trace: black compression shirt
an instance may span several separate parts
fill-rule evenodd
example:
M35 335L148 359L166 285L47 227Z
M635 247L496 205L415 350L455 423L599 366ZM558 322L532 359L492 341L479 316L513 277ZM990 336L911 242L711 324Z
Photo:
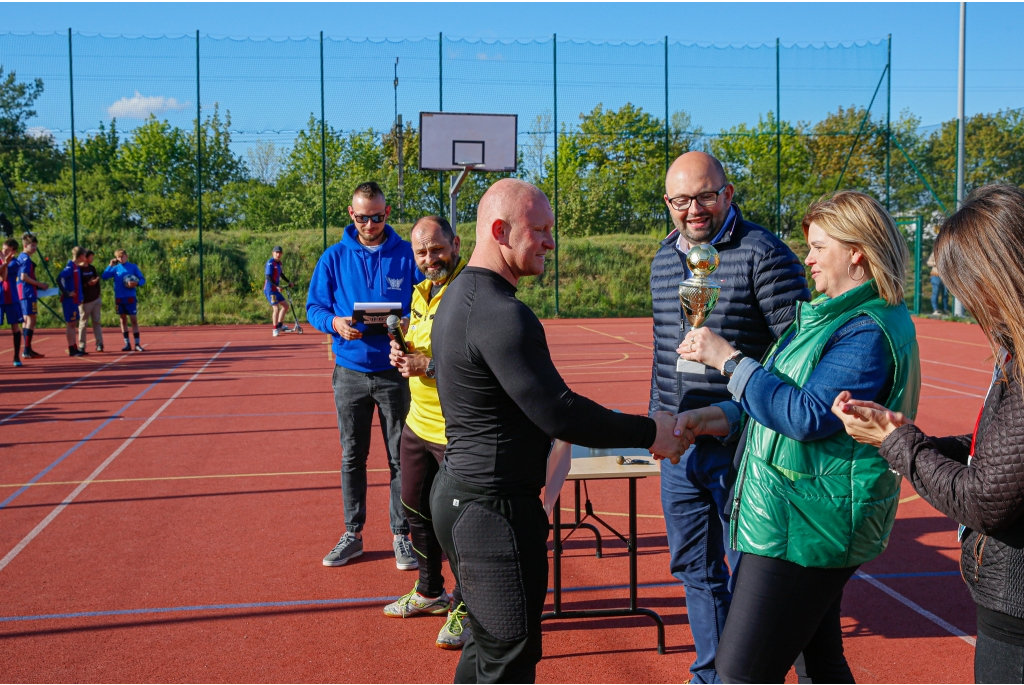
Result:
M500 275L487 269L467 267L448 288L437 312L432 330L432 351L437 371L437 387L446 426L447 446L444 466L454 476L468 483L515 491L539 492L545 481L547 456L552 437L590 447L650 447L656 438L656 423L646 417L613 412L570 390L552 363L542 325L533 312L515 297L516 288Z

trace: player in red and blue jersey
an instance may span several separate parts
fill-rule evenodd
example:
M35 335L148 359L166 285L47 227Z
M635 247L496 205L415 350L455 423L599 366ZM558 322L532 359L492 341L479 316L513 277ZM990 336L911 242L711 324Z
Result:
M11 238L4 241L0 257L0 327L6 321L11 327L14 343L14 367L22 367L20 354L22 336L20 326L23 320L17 286L19 271L19 265L16 258L18 242Z
M78 348L77 341L77 331L79 319L79 306L83 300L83 293L80 266L85 262L85 249L77 246L72 249L72 258L58 276L58 282L61 293L61 301L66 327L66 332L69 349L68 353L70 357L86 356L88 353Z
M281 260L283 251L281 246L275 246L272 251L272 257L265 263L265 279L264 293L272 308L273 337L277 337L280 332L291 332L283 323L285 315L288 310L288 304L280 289L280 283L283 278L288 283L288 287L292 287L291 281L284 275Z
M46 356L33 350L32 345L38 310L38 290L48 290L48 284L36 280L36 268L31 256L37 253L37 239L32 233L25 233L22 237L23 250L17 259L19 265L18 286L18 291L24 323L24 359Z

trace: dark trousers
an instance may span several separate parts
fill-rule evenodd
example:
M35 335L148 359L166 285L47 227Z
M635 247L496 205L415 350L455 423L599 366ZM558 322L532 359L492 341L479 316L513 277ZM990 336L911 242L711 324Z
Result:
M427 441L419 437L407 424L402 431L401 447L402 501L409 527L412 546L419 559L419 578L416 590L425 596L438 597L444 591L444 580L442 572L442 549L433 528L430 505L430 492L444 456L445 445ZM454 608L462 599L457 582L452 593Z
M974 667L974 677L976 683L1024 683L1024 646L1007 643L985 634L979 631L977 637Z
M393 534L407 534L409 531L401 501L400 445L402 429L410 404L408 381L395 368L377 373L364 373L335 365L332 379L342 450L341 482L344 501L344 515L346 530L353 533L361 532L366 520L367 466L374 409L377 411L384 439L391 479L389 510L390 526Z
M442 468L435 479L431 496L431 509L437 537L448 558L462 592L471 627L471 634L464 646L454 679L455 683L534 683L536 667L542 656L541 617L547 592L548 573L547 544L549 523L537 493L506 493L460 482Z
M832 569L808 568L783 560L758 556L746 553L739 564L730 612L719 645L716 661L718 674L724 683L783 683L788 671L802 651L806 677L816 683L854 683L853 677L844 655L840 619L840 608L844 586L858 567Z

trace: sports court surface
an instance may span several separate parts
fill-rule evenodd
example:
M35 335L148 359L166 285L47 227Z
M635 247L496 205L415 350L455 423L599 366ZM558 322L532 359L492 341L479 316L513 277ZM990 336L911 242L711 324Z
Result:
M110 353L79 359L63 357L64 331L41 331L34 345L49 357L10 369L10 336L0 334L0 679L7 681L203 681L450 682L458 655L432 646L443 618L386 619L382 604L410 590L417 574L395 570L387 519L387 471L380 433L374 429L365 555L342 568L325 568L320 561L343 532L339 476L340 454L325 335L270 337L266 326L149 329L142 333L148 353ZM856 679L877 682L969 682L972 678L974 608L959 574L955 525L919 499L906 484L890 548L848 584L843 606L847 653ZM694 655L682 587L670 577L657 478L639 481L640 605L657 610L666 621L668 653L656 654L654 624L639 618L546 622L540 682L682 682ZM624 412L646 413L651 364L650 319L546 321L551 352L569 384L577 391ZM918 423L927 433L969 433L985 394L991 369L990 352L978 327L916 318L924 382ZM606 534L604 559L595 559L593 537L583 531L568 542L564 567L565 609L618 606L626 603L627 561L625 546ZM627 490L622 481L591 484L595 508L608 521L626 528ZM571 486L566 487L562 506L570 506Z

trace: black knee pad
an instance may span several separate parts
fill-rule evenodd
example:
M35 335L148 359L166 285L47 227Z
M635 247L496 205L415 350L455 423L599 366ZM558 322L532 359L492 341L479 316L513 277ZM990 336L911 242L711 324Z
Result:
M452 532L458 561L461 590L466 604L479 626L496 639L509 642L522 640L527 637L526 599L514 533L508 521L497 513L475 502L469 502L456 520Z

